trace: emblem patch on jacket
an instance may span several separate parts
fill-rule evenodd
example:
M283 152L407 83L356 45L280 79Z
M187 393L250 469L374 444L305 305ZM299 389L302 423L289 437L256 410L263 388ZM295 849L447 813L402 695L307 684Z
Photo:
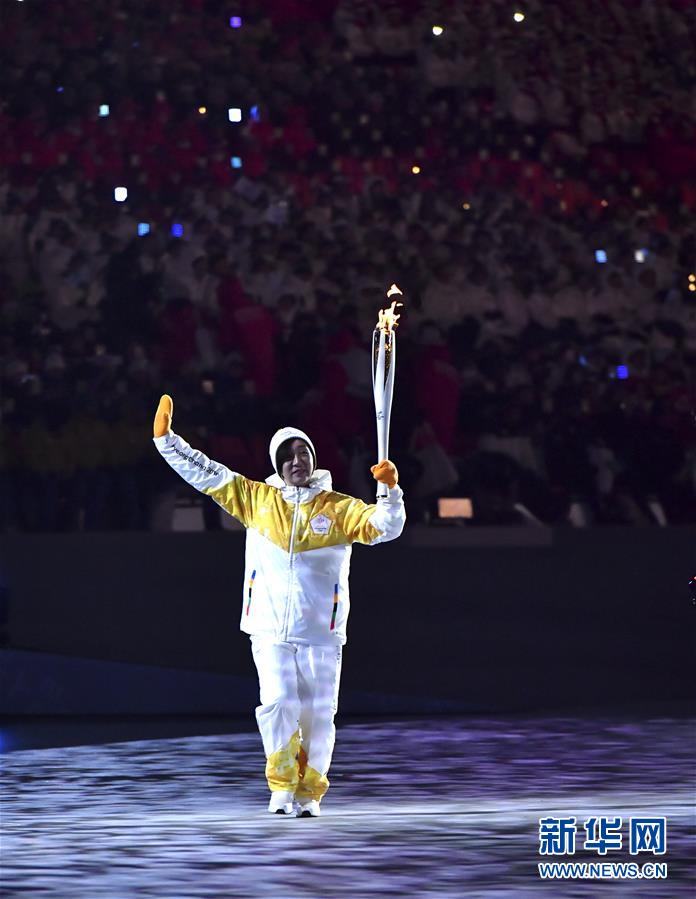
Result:
M331 519L323 514L319 514L310 520L310 527L315 534L322 535L327 535L330 531L333 523Z

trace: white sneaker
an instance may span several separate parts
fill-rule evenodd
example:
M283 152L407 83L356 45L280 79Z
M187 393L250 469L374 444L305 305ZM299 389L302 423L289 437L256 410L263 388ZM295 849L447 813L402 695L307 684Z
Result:
M319 801L315 800L308 800L310 801L300 802L298 805L297 817L319 817L321 814Z
M268 811L273 814L294 815L294 795L288 791L272 791Z

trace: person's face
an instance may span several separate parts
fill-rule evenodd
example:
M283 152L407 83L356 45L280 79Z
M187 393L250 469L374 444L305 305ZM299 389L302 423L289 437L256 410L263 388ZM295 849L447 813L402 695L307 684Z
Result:
M284 448L281 467L281 474L284 481L288 486L302 487L307 486L312 472L313 461L311 451L305 441L299 438L292 441L288 446Z

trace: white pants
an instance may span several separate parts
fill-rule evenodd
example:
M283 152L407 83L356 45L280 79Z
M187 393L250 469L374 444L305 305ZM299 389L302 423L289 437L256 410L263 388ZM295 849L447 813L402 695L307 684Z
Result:
M294 794L300 799L321 799L329 786L328 773L335 741L334 716L337 709L342 653L342 647L297 644L275 641L269 637L251 636L252 652L259 676L260 703L255 712L267 760L266 774L270 790L285 790Z

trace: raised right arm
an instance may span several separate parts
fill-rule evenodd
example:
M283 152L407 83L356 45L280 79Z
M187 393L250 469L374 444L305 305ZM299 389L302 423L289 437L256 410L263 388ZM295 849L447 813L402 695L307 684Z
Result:
M201 492L211 497L227 512L237 518L246 526L250 516L254 482L212 460L200 451L193 449L186 441L171 430L173 410L173 401L166 395L161 398L154 422L154 443L163 458L186 482Z

